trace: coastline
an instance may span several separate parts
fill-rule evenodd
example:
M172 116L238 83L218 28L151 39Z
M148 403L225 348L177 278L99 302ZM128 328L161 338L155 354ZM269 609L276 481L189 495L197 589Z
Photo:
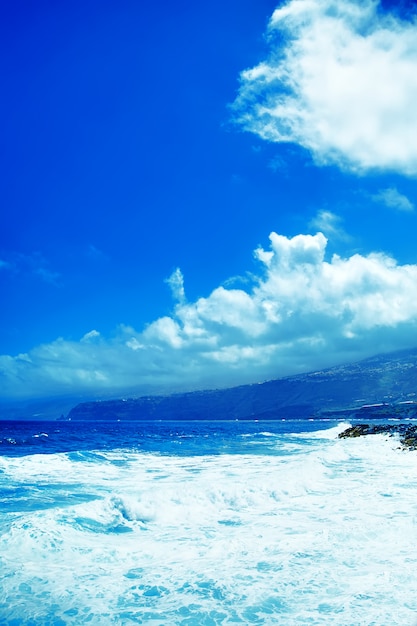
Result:
M413 425L404 423L392 424L375 424L373 425L362 423L350 427L338 434L338 438L354 438L362 436L377 434L387 434L390 436L399 435L399 441L403 448L413 451L417 449L417 425Z

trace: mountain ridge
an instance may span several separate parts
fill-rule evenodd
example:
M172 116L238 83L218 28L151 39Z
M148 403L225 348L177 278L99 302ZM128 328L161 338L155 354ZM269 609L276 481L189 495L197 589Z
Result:
M288 377L224 389L213 389L165 395L146 396L79 403L69 411L66 419L75 420L144 420L243 419L272 419L320 417L336 415L351 417L357 416L376 417L392 413L403 416L417 415L417 348L373 356L364 360Z

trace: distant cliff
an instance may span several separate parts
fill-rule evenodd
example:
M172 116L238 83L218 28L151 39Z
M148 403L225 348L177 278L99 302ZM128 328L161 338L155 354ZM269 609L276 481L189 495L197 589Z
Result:
M200 391L163 396L148 396L137 398L80 403L69 412L67 419L76 420L148 420L263 419L300 418L324 416L387 418L394 413L399 417L417 417L417 349L373 357L356 363L257 384L247 385L227 389Z

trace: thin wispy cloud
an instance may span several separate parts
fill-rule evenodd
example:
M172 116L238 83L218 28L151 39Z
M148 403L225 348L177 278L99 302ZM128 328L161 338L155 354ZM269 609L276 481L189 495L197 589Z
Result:
M409 199L408 197L401 193L394 187L390 187L385 189L380 190L378 193L371 196L374 201L396 210L408 212L412 212L415 208L413 203Z
M9 262L2 259L0 259L0 271L10 270L13 269L13 264Z
M365 256L358 254L345 258L335 255L329 261L325 261L327 240L322 233L289 238L272 232L269 248L258 248L255 253L259 267L251 285L245 289L218 287L206 297L187 303L183 297L182 273L177 269L169 280L176 303L172 314L155 320L140 332L122 325L112 338L105 338L94 328L78 341L69 341L61 338L14 357L6 355L0 358L0 371L3 393L7 396L22 395L22 379L27 395L71 392L114 392L137 388L186 387L220 386L277 377L318 368L348 359L352 360L371 355L377 350L394 349L417 341L417 265L400 265L392 257L375 253Z
M59 285L60 275L58 272L51 271L51 270L45 267L34 267L33 273L47 283L57 286Z
M49 262L40 252L35 252L30 254L16 253L10 253L8 260L0 259L0 270L9 270L16 274L36 277L46 283L57 286L60 284L61 274L51 268Z
M172 295L174 299L179 302L185 302L185 297L184 280L183 275L180 269L176 268L165 282L167 283L171 290Z
M30 273L44 282L56 287L60 285L60 281L61 277L60 273L51 268L47 259L40 252L36 252L30 255L19 255L19 262L18 266L21 271Z
M89 244L87 248L86 255L90 258L98 261L103 260L107 260L107 255L101 250L94 245L93 244Z
M407 175L417 175L417 72L417 21L403 21L398 17L378 11L378 2L371 0L290 0L275 11L270 21L268 35L270 50L268 58L257 66L242 73L240 93L235 103L236 118L245 129L271 142L298 144L308 150L318 164L335 164L344 169L360 173L372 170L391 170Z
M336 240L348 241L350 238L342 226L342 218L329 210L320 210L313 219L309 223L310 228L323 232L327 237Z

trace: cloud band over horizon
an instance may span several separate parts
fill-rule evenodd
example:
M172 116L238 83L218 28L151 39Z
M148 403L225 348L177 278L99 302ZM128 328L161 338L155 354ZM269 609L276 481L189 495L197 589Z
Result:
M318 369L348 360L357 360L373 354L408 346L412 340L417 346L417 265L398 265L395 259L381 253L372 253L366 256L355 254L344 259L337 255L326 261L327 238L321 233L290 238L271 232L269 249L259 248L254 252L260 269L252 278L252 286L246 290L218 287L207 296L192 302L186 300L182 274L178 268L169 280L177 301L172 315L157 319L140 332L121 325L113 338L105 338L96 330L88 331L79 342L61 338L14 357L6 355L0 356L0 371L4 398L32 397L76 393L94 394L140 390L225 386L246 382L253 382Z

